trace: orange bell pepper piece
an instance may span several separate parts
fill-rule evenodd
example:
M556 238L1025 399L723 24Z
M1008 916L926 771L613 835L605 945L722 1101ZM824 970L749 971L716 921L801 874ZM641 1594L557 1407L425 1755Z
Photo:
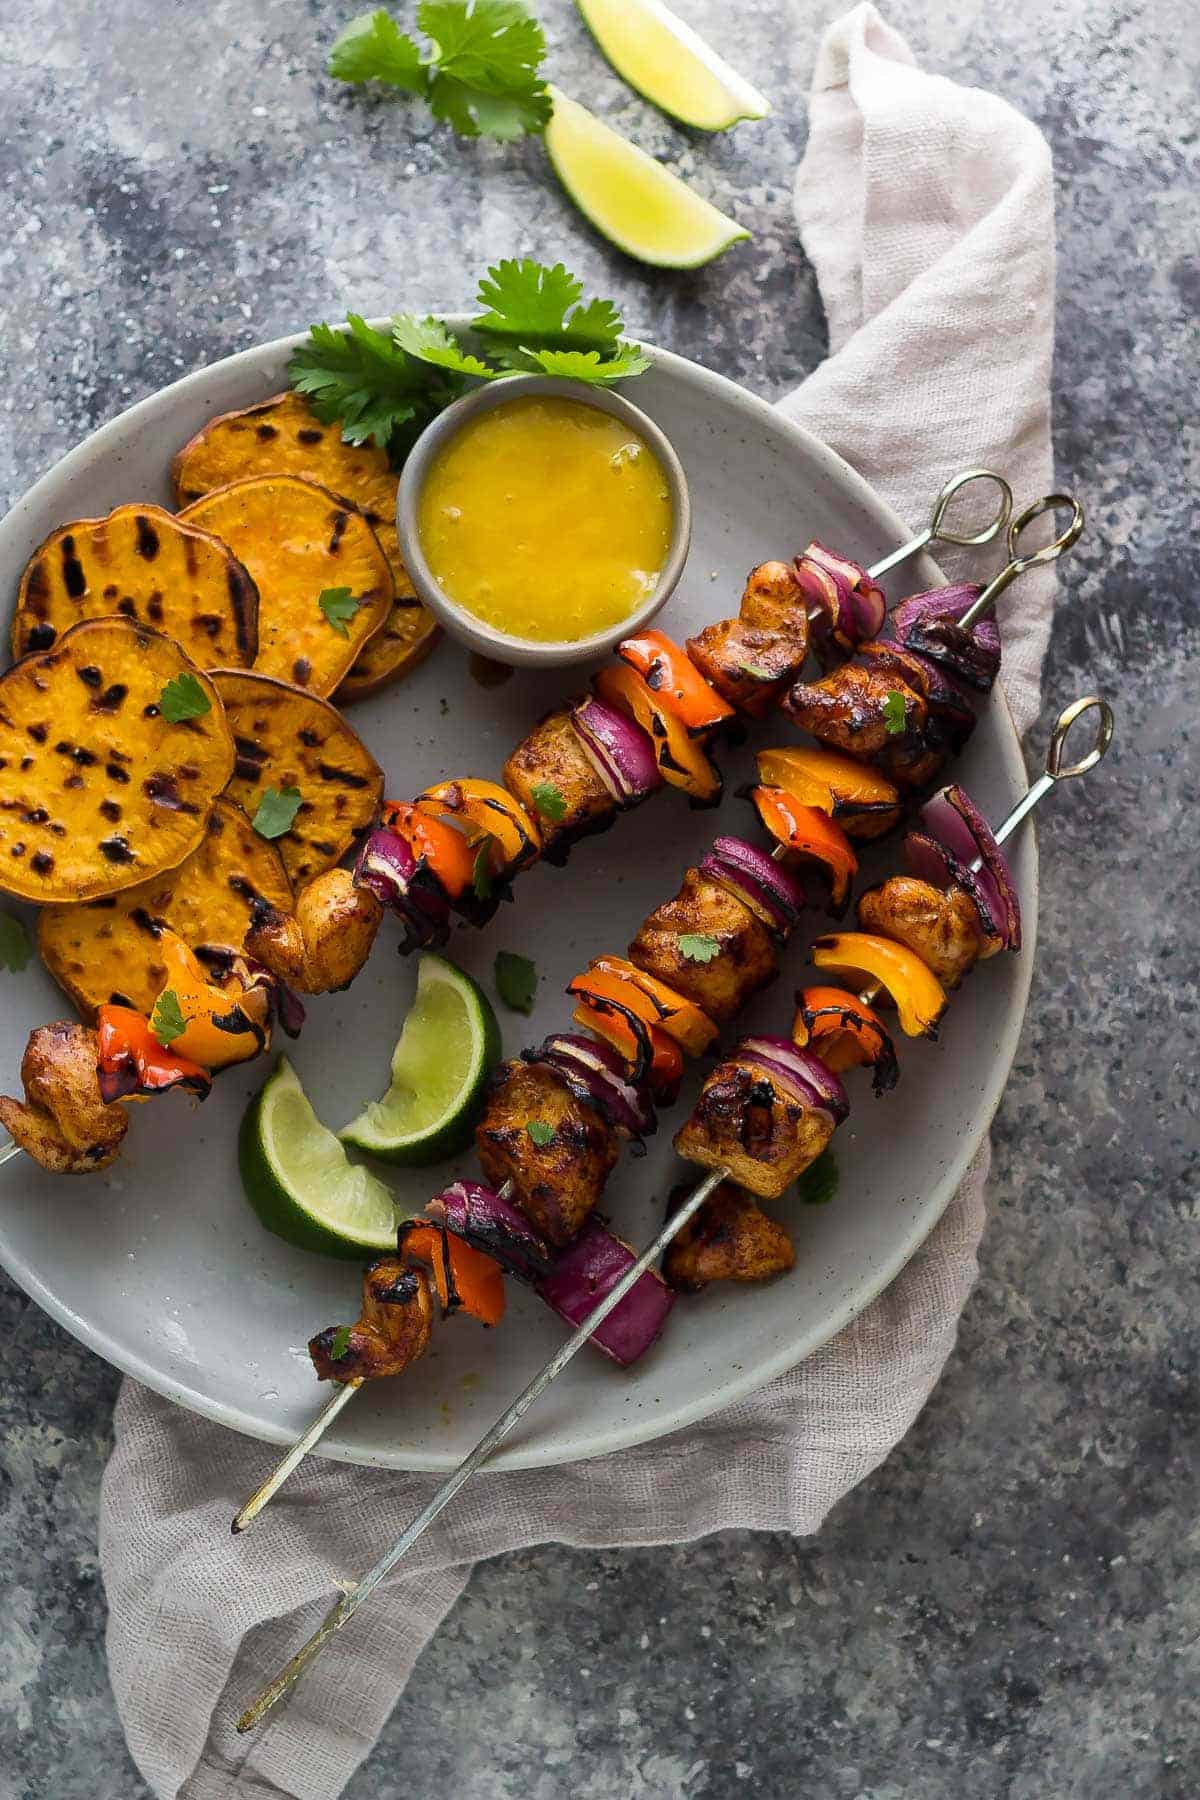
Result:
M793 854L816 861L824 867L829 876L831 908L837 915L844 911L858 863L849 839L835 820L817 807L798 803L792 795L779 788L754 787L751 796L765 828Z
M487 1326L497 1325L504 1315L506 1303L503 1273L498 1263L441 1226L418 1220L402 1227L399 1236L399 1249L405 1259L414 1261L431 1270L443 1317L460 1308Z
M792 1038L798 1048L812 1048L832 1071L839 1074L852 1067L868 1065L875 1067L874 1088L881 1095L898 1080L898 1068L892 1040L881 1019L869 1005L838 987L813 986L796 994L797 1007L792 1026Z
M593 678L593 685L599 698L643 727L653 741L658 766L666 782L685 791L696 805L716 805L722 793L722 777L680 720L632 667L619 661L600 670Z
M607 992L610 998L623 998L623 989L607 985L611 981L625 984L625 990L631 987L650 1000L655 1012L643 1014L648 1024L661 1026L689 1055L699 1056L717 1036L718 1028L694 1003L624 958L612 956L600 956L592 960L586 975L577 979L587 985L602 980L607 984L597 991ZM568 991L584 991L573 986Z
M909 1036L936 1036L936 1027L948 1001L944 989L923 960L908 948L877 934L854 932L835 933L816 940L812 948L812 962L831 976L836 982L856 990L867 985L862 978L871 976L873 985L886 991L896 1006L902 1030ZM868 1004L877 997L872 993L867 995Z
M462 826L469 841L475 845L484 836L490 837L496 847L494 874L513 873L536 860L540 854L541 840L536 823L525 809L506 788L494 782L473 778L440 782L423 791L416 803L421 812L436 818L450 817Z
M634 1069L641 1058L642 1046L637 1032L627 1015L634 1009L597 994L595 1005L583 999L573 1012L573 1022L614 1047ZM683 1052L677 1042L660 1026L647 1024L635 1015L646 1034L650 1052L648 1078L654 1097L669 1105L677 1095L684 1068Z
M617 655L641 676L647 686L692 736L703 735L734 715L734 709L712 688L682 647L658 630L651 629L622 641L617 648Z
M406 841L418 861L424 861L449 899L458 899L474 882L475 855L468 839L459 831L411 803L385 802L382 817L385 828Z
M184 1032L170 1043L171 1052L213 1071L252 1059L268 1047L270 1039L269 994L263 987L248 989L234 977L222 987L212 986L202 965L184 942L171 930L162 930L157 944L166 972L159 998L168 991L175 996L185 1023Z
M790 746L765 749L755 757L762 786L783 789L802 805L812 806L839 820L848 835L859 840L873 838L888 830L899 819L900 799L899 789L870 765L834 750L808 746Z
M188 1086L203 1099L213 1086L209 1070L161 1045L144 1016L133 1009L116 1005L103 1005L97 1011L97 1073L102 1096L109 1103L119 1099L146 1098L176 1086Z

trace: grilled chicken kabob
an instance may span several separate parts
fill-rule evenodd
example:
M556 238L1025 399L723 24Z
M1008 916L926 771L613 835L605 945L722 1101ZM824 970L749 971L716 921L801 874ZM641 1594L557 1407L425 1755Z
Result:
M883 619L883 596L871 574L814 544L794 564L762 564L748 579L739 616L708 628L684 650L656 631L625 641L616 664L598 674L595 694L547 716L511 755L503 785L473 779L439 783L410 804L385 804L384 825L365 840L355 870L327 869L301 889L290 912L261 902L239 965L262 986L274 975L282 1022L287 1023L287 991L321 992L347 987L366 961L388 902L405 921L405 949L444 939L452 906L477 923L491 916L514 875L540 855L561 861L577 837L608 827L618 813L666 783L682 787L695 804L711 804L720 796L720 777L703 746L736 716L759 717L804 666L811 614L849 642ZM128 1124L90 1027L60 1024L33 1033L21 1070L29 1092L25 1101L0 1097L0 1118L14 1138L0 1158L25 1151L57 1173L87 1173L107 1166L117 1155ZM199 1065L185 1036L165 1046L133 1008L106 1007L100 1023L110 1061L119 1054L126 1072L118 1098L146 1098L178 1085L203 1098L209 1086L204 1073L256 1052L222 1038L215 1061ZM986 543L1007 520L1011 496L1001 478L973 470L946 484L927 530L876 567L889 568L939 535L951 542ZM980 478L1001 488L1002 509L990 524L969 537L943 531L941 518L955 491ZM852 870L842 829L810 808L798 827L793 819L789 848ZM196 983L194 968L187 976L189 990L199 992L198 1017L221 1016ZM83 1078L93 1052L102 1078L95 1089Z
M710 1076L687 1122L675 1137L676 1149L707 1172L642 1254L599 1281L574 1332L445 1481L386 1553L342 1594L319 1627L238 1719L238 1732L251 1731L280 1699L499 1445L582 1346L612 1326L638 1295L653 1263L665 1250L687 1286L712 1271L714 1243L731 1236L745 1251L740 1270L729 1253L720 1254L717 1274L736 1277L749 1266L754 1276L777 1273L784 1263L754 1220L763 1216L751 1196L775 1200L822 1151L849 1107L837 1068L880 1061L873 1004L885 979L898 1002L902 1027L908 1035L931 1035L947 995L922 953L942 957L947 947L937 930L922 929L915 952L909 902L896 877L881 885L871 921L903 926L905 938L863 934L876 941L853 946L818 940L813 956L827 977L856 984L864 972L876 976L860 993L838 988L843 1019L814 1028L828 1014L802 994L791 1038L747 1038ZM956 951L946 973L961 977L975 961L1003 946L1018 948L1020 923L1015 894L1000 846L1057 781L1083 774L1101 760L1112 737L1112 714L1106 702L1090 695L1065 710L1056 724L1044 772L993 833L960 789L950 789L930 803L905 851L920 881L972 913L973 942L952 933ZM1100 728L1092 751L1073 766L1062 765L1066 736L1082 712L1098 708ZM314 1425L281 1468L291 1469L319 1434Z

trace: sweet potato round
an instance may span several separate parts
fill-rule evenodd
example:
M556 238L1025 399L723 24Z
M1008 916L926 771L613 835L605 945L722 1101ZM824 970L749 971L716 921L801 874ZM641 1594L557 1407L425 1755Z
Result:
M235 746L216 688L171 639L121 618L86 621L65 632L50 651L28 655L0 678L0 890L40 904L86 900L119 892L182 862L202 840L212 803L233 774ZM210 712L174 725L162 716L159 705L165 684L184 672L193 676L210 699Z
M253 664L257 650L258 594L253 580L228 546L210 533L150 504L127 504L103 518L77 520L61 526L47 538L31 558L22 575L11 628L13 658L50 648L62 633L86 619L116 615L146 624L176 640L200 668Z
M241 951L256 899L290 912L293 891L277 848L257 834L242 809L225 796L213 805L201 845L176 868L110 897L84 904L45 907L38 919L38 947L48 971L89 1023L103 1004L125 1005L148 1014L163 986L165 970L156 947L164 927L176 933L191 948Z
M374 822L383 794L383 772L362 741L331 704L300 688L253 671L218 671L213 679L223 701L237 747L236 770L227 792L253 818L266 788L296 787L303 797L292 828L276 841L288 874L297 888L336 863L350 846Z
M391 610L395 591L390 566L377 537L362 514L325 489L295 476L273 475L249 478L217 489L192 505L180 517L214 533L246 564L259 590L259 647L254 669L322 696L333 693L367 642L383 626ZM346 588L360 604L341 632L332 625L318 603L322 592Z

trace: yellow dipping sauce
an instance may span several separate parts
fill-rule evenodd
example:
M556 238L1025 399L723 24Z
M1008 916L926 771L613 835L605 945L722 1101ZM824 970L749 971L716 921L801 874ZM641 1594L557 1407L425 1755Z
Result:
M627 424L580 401L532 396L501 403L469 420L433 459L419 502L418 533L431 571L448 598L486 624L510 636L545 642L571 642L586 638L626 619L654 590L669 552L674 515L665 471L645 440Z

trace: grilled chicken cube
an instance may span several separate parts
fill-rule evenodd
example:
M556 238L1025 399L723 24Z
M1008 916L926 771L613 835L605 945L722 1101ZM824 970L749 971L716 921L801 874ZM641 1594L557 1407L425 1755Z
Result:
M923 880L910 876L896 876L863 893L858 902L857 917L863 929L889 938L906 946L923 960L946 989L955 989L981 956L990 953L974 903L962 888L953 886L945 892Z
M102 1099L97 1074L98 1046L96 1031L77 1023L61 1021L34 1029L28 1040L20 1071L26 1097L23 1102L0 1095L0 1122L24 1152L52 1173L81 1174L104 1168L115 1160L129 1123L125 1108Z
M826 1147L835 1128L832 1116L825 1109L808 1107L757 1061L735 1054L718 1066L707 1078L691 1114L674 1139L675 1149L686 1159L710 1169L726 1168L732 1180L758 1197L777 1200Z
M546 1064L516 1060L502 1063L491 1080L482 1119L476 1129L477 1154L485 1181L498 1188L505 1180L513 1182L515 1202L541 1234L557 1247L571 1242L598 1201L620 1151L617 1134L596 1109L576 1099L558 1073Z
M678 895L648 916L628 950L632 963L690 1000L717 1024L729 1022L747 1003L750 997L774 979L778 971L776 948L768 929L740 899L693 868L688 870ZM709 961L700 960L681 949L681 939L689 936L714 939L718 948Z
M937 733L932 721L928 733L914 736L897 736L875 759L877 768L898 786L909 791L924 789L930 785L949 757L951 747Z
M763 1281L793 1268L796 1252L784 1227L764 1213L749 1194L728 1182L723 1181L673 1241L665 1254L663 1272L669 1286L681 1292L698 1292L711 1282L725 1280L746 1283ZM671 1196L673 1201L685 1190L681 1189Z
M726 701L748 716L763 718L784 684L796 680L808 655L809 622L804 597L789 564L772 560L751 570L743 593L739 617L715 622L687 642L688 655L703 675Z
M263 903L258 907L245 943L246 952L293 988L311 994L342 990L350 985L369 957L384 911L381 902L365 888L355 886L352 871L336 867L312 879L298 894L290 915Z
M424 1353L430 1341L434 1312L431 1288L424 1271L407 1268L397 1254L378 1258L364 1272L362 1313L355 1325L327 1328L311 1339L308 1348L318 1379L345 1382L355 1378L374 1379L398 1374Z
M562 863L576 839L608 829L615 817L618 805L592 764L573 725L569 711L562 709L546 715L512 753L501 772L504 784L536 821L542 841L542 855L552 863ZM552 811L558 813L561 801L561 817L550 818L539 806L538 790L553 790ZM543 791L541 797L544 805L548 795Z
M897 676L875 668L846 664L814 683L796 682L781 705L795 723L825 745L853 754L872 757L896 744L903 733L922 739L929 714L926 701ZM903 726L897 731L897 694L904 703Z

